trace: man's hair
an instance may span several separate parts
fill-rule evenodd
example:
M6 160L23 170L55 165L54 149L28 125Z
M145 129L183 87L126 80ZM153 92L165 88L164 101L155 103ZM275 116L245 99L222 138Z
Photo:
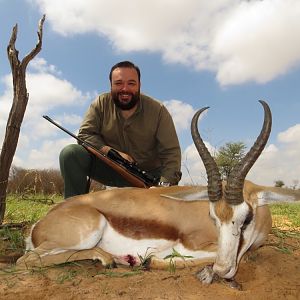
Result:
M133 62L127 61L122 61L116 64L112 67L110 72L109 75L109 79L111 83L112 81L112 72L117 68L132 68L136 70L138 77L139 82L141 76L139 67L132 63Z

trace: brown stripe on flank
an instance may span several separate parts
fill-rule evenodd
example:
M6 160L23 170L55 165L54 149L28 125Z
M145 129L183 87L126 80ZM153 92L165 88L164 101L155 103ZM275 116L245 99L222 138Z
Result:
M233 212L232 208L228 205L226 201L222 200L221 200L217 202L215 206L215 212L216 214L219 218L221 222L227 222L231 220L233 216Z
M145 239L149 238L173 240L174 241L178 239L179 234L177 229L171 226L162 223L156 220L152 220L131 218L126 217L105 215L106 218L112 227L117 231L125 236L136 239Z

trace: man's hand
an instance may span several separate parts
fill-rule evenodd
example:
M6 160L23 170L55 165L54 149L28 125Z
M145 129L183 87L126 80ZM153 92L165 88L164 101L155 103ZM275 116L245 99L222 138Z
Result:
M132 163L134 163L135 162L133 158L129 155L120 151L115 150L122 156L122 157Z
M120 151L119 151L115 149L114 150L120 154L120 156L126 160L132 163L134 163L135 162L133 158L129 155ZM108 146L104 146L99 150L106 155L108 154L109 150L113 149L112 147Z

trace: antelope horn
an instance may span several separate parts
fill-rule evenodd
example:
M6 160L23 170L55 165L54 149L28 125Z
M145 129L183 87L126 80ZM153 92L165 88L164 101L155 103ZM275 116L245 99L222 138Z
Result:
M201 158L204 164L206 171L208 179L208 192L209 200L213 202L218 201L222 196L222 185L221 176L217 165L213 158L210 154L201 137L200 136L197 125L200 114L204 111L210 107L206 107L197 111L194 116L191 123L191 133L194 143Z
M267 103L261 100L259 102L261 103L264 109L264 122L260 134L252 147L242 160L233 169L228 177L227 182L225 189L225 199L229 204L236 205L244 201L243 196L243 191L244 181L247 174L253 165L260 155L264 148L268 140L271 131L272 121L272 115L269 107Z

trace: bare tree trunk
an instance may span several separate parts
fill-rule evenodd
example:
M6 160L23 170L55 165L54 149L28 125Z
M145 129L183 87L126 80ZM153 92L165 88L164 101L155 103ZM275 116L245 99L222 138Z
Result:
M40 52L42 45L43 24L45 20L45 14L39 22L38 41L34 49L29 54L25 56L21 62L19 61L18 52L15 47L15 43L17 38L17 25L14 26L8 47L7 48L7 52L12 72L13 82L13 101L7 123L5 135L0 156L0 224L2 224L4 217L6 205L6 194L9 172L17 146L21 126L29 97L26 86L26 68L29 62Z

